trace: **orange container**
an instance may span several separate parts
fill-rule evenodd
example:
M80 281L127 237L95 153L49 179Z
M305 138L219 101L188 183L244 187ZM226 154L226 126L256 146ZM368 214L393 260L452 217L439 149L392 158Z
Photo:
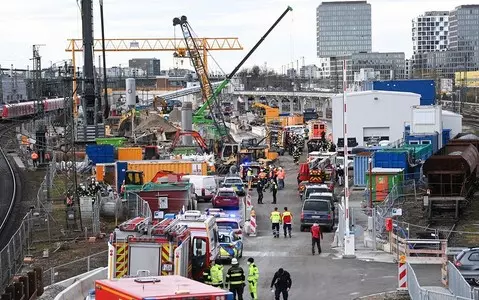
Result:
M98 164L95 166L96 170L96 181L101 182L103 182L104 177L105 173L105 166L100 164Z
M128 162L128 170L133 171L142 171L144 175L144 182L150 182L154 177L158 171L171 171L177 174L200 175L207 175L208 170L208 166L206 162L187 161L179 160L152 160L148 161L136 161Z
M125 147L121 148L117 149L118 156L118 160L123 161L134 161L141 160L143 159L143 155L142 148L140 147Z

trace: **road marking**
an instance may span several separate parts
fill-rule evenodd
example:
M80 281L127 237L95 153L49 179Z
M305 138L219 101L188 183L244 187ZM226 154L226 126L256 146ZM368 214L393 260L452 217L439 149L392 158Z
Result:
M259 257L305 257L314 256L311 254L297 254L289 252L278 252L268 251L270 252L264 251L244 251L242 256ZM320 257L328 257L333 253L326 253L322 252L319 256Z
M352 296L360 294L359 292L354 292L352 293L351 293L348 295Z

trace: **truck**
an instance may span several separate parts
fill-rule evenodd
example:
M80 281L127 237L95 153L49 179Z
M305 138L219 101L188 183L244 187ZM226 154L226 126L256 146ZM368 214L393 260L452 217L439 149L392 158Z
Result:
M109 243L108 278L120 278L128 276L135 276L146 273L152 276L161 275L179 275L187 277L192 277L192 267L190 254L191 246L191 232L186 225L179 225L179 220L169 219L165 219L158 223L154 224L150 218L136 217L121 224L116 228L110 236Z
M155 276L132 278L125 278L113 280L109 279L95 280L95 292L96 300L117 300L121 299L136 300L154 299L157 300L169 299L174 300L234 300L233 293L208 285L177 275L169 276Z

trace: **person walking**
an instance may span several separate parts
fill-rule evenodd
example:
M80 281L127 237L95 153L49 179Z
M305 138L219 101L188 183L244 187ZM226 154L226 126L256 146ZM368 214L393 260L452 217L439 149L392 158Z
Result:
M264 184L262 180L259 180L257 183L256 187L258 195L258 204L263 204L263 194Z
M271 212L270 220L271 220L272 225L272 229L274 238L279 238L279 229L281 221L281 215L277 207L275 207L273 212Z
M318 250L318 254L321 254L321 245L320 240L323 239L323 234L319 225L320 224L314 223L312 227L311 227L312 245L312 254L315 255L315 245L316 245Z
M278 185L278 189L280 190L284 189L284 185L285 173L284 169L281 166L280 168L279 166L277 175Z
M292 214L288 209L287 207L284 207L284 211L281 216L283 225L284 236L286 239L288 233L290 238L292 237L292 233L291 235L292 229L292 222L293 218Z
M210 270L211 281L211 285L215 287L222 288L224 287L223 281L224 277L224 269L222 264L214 262L213 260L213 264Z
M239 266L238 261L235 257L231 261L232 268L231 266L228 270L226 277L226 281L229 285L229 291L233 293L233 299L236 300L236 295L238 295L238 300L243 300L243 295L245 283L245 277L243 269Z
M255 265L254 260L251 256L249 259L248 257L247 264L249 265L248 274L248 284L252 300L258 300L257 291L257 286L259 278L259 270L257 266Z
M280 298L281 293L282 295L284 300L288 300L288 293L292 285L292 280L290 274L282 268L280 268L274 275L273 279L271 283L271 288L275 295L275 300L279 300ZM272 289L274 285L275 289Z
M273 200L272 204L276 204L277 202L277 197L278 185L275 179L272 179L271 182L271 188L273 199Z

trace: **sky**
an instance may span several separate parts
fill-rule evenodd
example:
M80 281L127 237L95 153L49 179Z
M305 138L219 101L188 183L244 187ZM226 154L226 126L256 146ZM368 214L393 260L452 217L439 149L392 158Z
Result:
M289 5L294 8L273 31L243 67L261 66L281 72L282 66L294 62L309 64L317 63L316 52L316 8L322 1L302 0L182 0L178 1L164 0L104 0L105 34L107 38L156 38L181 37L180 29L173 30L172 18L186 15L197 37L238 37L244 51L212 51L209 65L210 70L228 72L232 70ZM0 66L9 68L12 63L17 68L32 67L32 44L45 44L39 49L42 60L42 67L48 67L53 63L72 58L70 53L66 53L67 40L71 38L81 38L81 16L77 0L19 0L11 1L3 0L0 9ZM382 52L393 51L405 52L408 58L412 53L411 28L411 19L429 10L453 10L457 5L472 4L473 0L368 0L372 7L372 28L373 50ZM129 58L160 58L162 70L181 65L173 57L172 52L107 52L107 66L127 66ZM94 38L101 38L99 7L99 0L94 0ZM77 63L83 60L80 52L76 57ZM190 66L189 61L185 61L183 66ZM95 59L97 65L99 52Z

